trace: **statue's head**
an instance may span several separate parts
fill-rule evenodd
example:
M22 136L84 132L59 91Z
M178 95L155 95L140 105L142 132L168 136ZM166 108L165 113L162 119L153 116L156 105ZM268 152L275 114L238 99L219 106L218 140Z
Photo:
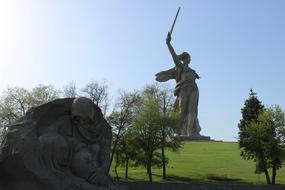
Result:
M95 110L94 109L94 103L89 99L84 97L80 97L75 99L74 100L72 104L72 115L75 119L75 117L82 119L81 120L87 121L89 120L90 122L94 121Z
M72 104L72 115L73 119L76 124L77 128L83 137L92 142L92 141L96 141L97 135L98 135L97 126L98 122L103 118L103 116L99 107L94 104L90 99L84 97L75 98Z
M183 54L178 55L179 60L185 64L189 64L191 61L191 57L189 53L185 52L181 53Z

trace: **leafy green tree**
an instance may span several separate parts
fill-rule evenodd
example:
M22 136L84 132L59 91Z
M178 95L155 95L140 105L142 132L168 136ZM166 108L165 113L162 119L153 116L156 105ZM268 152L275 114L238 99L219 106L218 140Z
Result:
M3 94L0 100L0 121L2 126L8 125L13 123L21 118L32 105L31 106L30 93L26 89L18 87L12 87L14 88L9 88L3 92Z
M149 176L149 181L152 182L152 163L154 156L154 152L158 149L159 149L161 145L160 136L160 117L159 108L155 100L153 99L148 99L144 104L135 121L134 126L134 135L136 139L137 146L141 148L144 153L145 157L146 165L147 172Z
M241 156L245 159L255 159L256 155L255 154L251 152L246 150L246 147L250 147L251 146L248 140L249 138L249 132L248 128L249 128L251 122L253 122L257 120L260 113L263 111L264 107L261 102L251 88L250 91L249 98L245 101L244 106L241 110L242 115L242 119L240 121L238 125L239 131L239 140L238 142L241 149ZM268 180L268 174L266 170L265 173Z
M56 99L60 97L60 91L55 88L54 86L50 85L44 85L40 84L32 89L30 93L30 102L32 106L37 106L48 102Z
M117 167L120 166L126 167L125 168L125 177L127 180L128 176L128 170L129 166L134 166L141 165L137 162L139 157L140 159L141 157L142 151L136 147L135 137L132 132L132 129L128 129L130 130L125 131L118 142L117 141L117 146L114 152L115 158L115 164L114 168L116 176L116 178L119 178L117 171Z
M1 136L4 135L6 129L3 127L14 123L22 118L31 107L39 105L55 99L59 97L59 91L57 91L54 87L50 86L39 85L30 91L26 89L19 87L7 88L3 93L0 99L0 126Z
M146 167L150 182L152 182L152 166L162 166L162 161L161 163L162 155L158 154L157 150L161 149L162 145L162 135L161 130L164 126L165 141L163 146L167 148L172 147L170 148L176 149L180 147L180 142L175 140L174 132L178 126L179 122L179 118L177 113L173 112L166 114L161 113L156 99L150 96L144 103L142 107L135 120L132 132L132 134L134 137L134 143L138 151L139 149L144 153L137 155L135 162L142 166Z
M142 103L142 100L138 92L129 93L125 92L121 92L118 100L115 106L114 110L108 118L109 123L113 126L113 131L115 138L114 138L110 164L109 167L109 171L111 166L114 156L116 156L116 163L115 168L119 165L124 165L126 169L125 170L125 177L128 178L128 166L129 160L131 156L130 156L134 150L131 145L132 145L131 139L128 134L129 134L130 128L134 121L134 119ZM121 153L123 155L117 155Z
M23 88L19 87L8 88L8 89L4 91L0 99L0 121L2 126L6 125L11 124L20 119L31 107L39 105L55 99L59 97L59 92L55 88L51 86L40 85L30 90L32 91L29 91Z
M179 114L174 112L174 107L175 99L172 90L167 86L157 83L151 85L147 85L144 89L142 94L147 98L151 97L155 99L157 104L158 104L160 114L162 119L160 129L161 134L160 138L161 142L161 154L162 168L163 176L162 174L163 179L166 179L166 168L167 160L168 160L165 154L165 150L166 148L170 148L174 150L177 150L180 146L180 144L177 138L175 138L176 133L179 131Z
M285 115L279 106L276 106L263 110L255 121L251 122L245 132L247 133L246 145L243 150L244 154L243 157L247 159L251 159L257 162L256 173L265 173L266 179L268 184L275 184L277 172L282 166L282 162L284 159L285 150L284 139ZM270 167L272 170L272 175L270 180L270 178L268 170Z
M264 107L261 102L251 88L250 91L249 97L245 102L244 106L241 110L242 115L242 119L240 121L238 125L239 131L239 147L241 148L246 147L247 145L247 143L246 139L248 138L248 135L246 131L252 121L256 121L259 115L262 111ZM241 155L247 157L246 153L245 153L242 148Z

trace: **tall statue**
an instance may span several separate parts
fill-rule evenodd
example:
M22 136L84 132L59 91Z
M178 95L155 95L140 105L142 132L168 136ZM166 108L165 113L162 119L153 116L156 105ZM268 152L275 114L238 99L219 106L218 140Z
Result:
M189 53L185 52L179 55L177 55L174 49L171 44L171 34L177 17L179 12L180 8L179 8L170 32L167 33L166 43L173 59L175 67L170 69L166 71L162 71L156 74L156 80L160 82L164 82L172 79L176 79L176 84L174 94L177 98L176 102L178 106L181 116L181 136L200 136L200 130L201 130L198 119L198 110L199 90L195 81L195 80L200 78L198 74L194 70L189 67L191 61L191 57Z

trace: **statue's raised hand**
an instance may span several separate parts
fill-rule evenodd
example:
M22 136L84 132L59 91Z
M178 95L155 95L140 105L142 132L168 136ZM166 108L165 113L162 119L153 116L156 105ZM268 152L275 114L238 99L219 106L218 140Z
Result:
M168 45L171 41L171 36L170 32L168 32L166 40L166 42Z

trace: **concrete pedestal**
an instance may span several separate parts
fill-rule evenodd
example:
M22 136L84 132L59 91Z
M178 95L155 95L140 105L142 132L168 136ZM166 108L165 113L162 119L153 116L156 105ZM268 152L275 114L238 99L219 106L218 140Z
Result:
M210 136L204 136L201 135L197 136L179 136L179 139L183 141L211 141L211 140Z

